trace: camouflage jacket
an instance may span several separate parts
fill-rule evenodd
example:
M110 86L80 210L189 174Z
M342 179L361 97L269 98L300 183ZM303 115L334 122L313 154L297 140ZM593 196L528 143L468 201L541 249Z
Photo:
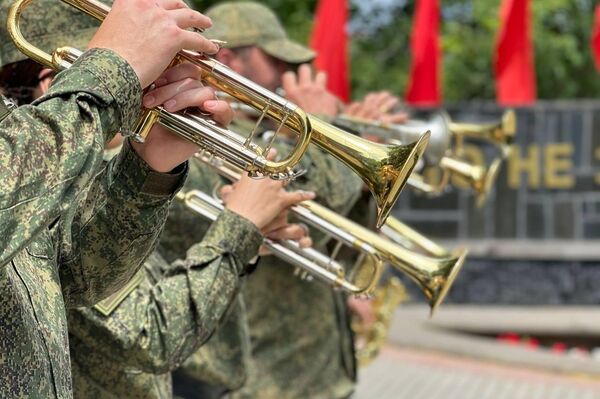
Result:
M272 256L263 258L255 273L249 276L242 291L247 310L251 347L251 360L246 384L239 390L231 394L232 398L340 398L348 396L353 391L354 379L354 358L351 333L348 327L344 295L317 281L302 280L294 274L294 267ZM359 197L362 186L360 179L341 163L318 149L312 147L305 158L309 163L306 174L292 184L295 189L314 190L317 194L317 201L342 214L347 213ZM314 247L322 250L325 243L321 238Z
M163 175L153 173L128 146L109 166L101 168L103 146L105 142L138 114L141 92L135 73L120 57L108 50L90 50L68 70L60 74L48 94L32 105L18 108L0 123L2 168L0 183L3 195L0 199L0 230L5 243L0 254L0 347L0 397L70 397L72 393L65 306L79 306L95 302L116 290L135 273L144 258L152 249L165 218L169 200L175 186L181 183L183 173L162 180ZM160 186L166 182L168 195Z
M170 373L212 336L219 323L228 322L230 310L238 315L241 306L237 299L240 286L240 276L246 272L246 265L258 252L263 237L253 224L229 211L224 211L212 225L176 201L172 206L165 233L173 247L188 245L187 256L183 261L162 255L162 250L156 250L145 264L137 285L123 292L122 298L112 312L103 314L96 307L73 310L69 315L69 325L75 397L114 398L158 398L171 397ZM209 191L220 181L215 175L206 174L206 168L194 160L190 166L190 176L185 188L199 188ZM237 348L241 344L237 341L231 347ZM237 333L237 327L228 329ZM174 251L164 251L168 255Z
M344 295L335 292L325 284L300 280L294 273L294 267L270 255L262 258L255 272L246 278L242 286L243 298L239 297L241 312L234 312L209 341L184 363L183 372L186 376L199 382L222 386L230 390L238 390L245 383L240 393L254 399L271 392L273 397L307 397L308 387L312 385L311 394L319 394L323 397L342 397L353 391L354 359L351 333L347 325ZM341 213L347 213L361 194L362 181L340 162L312 145L297 167L307 172L291 183L290 188L317 191L317 201ZM197 220L182 212L173 212L183 217L170 223L176 216L170 215L160 244L161 252L166 258L178 256L193 244L181 231L192 231L200 225ZM209 170L203 174L208 182L194 186L189 178L189 186L207 191L220 181L217 175ZM232 125L237 132L249 132L254 124L237 118ZM311 229L311 235L319 247L323 248L327 240L317 232ZM279 141L275 146L280 154L285 154L289 147ZM307 378L292 385L290 382L306 371ZM252 360L248 355L247 341L251 339ZM245 305L251 325L243 311ZM342 391L344 395L332 395ZM174 209L182 205L174 204ZM321 311L312 312L313 308Z
M221 385L232 390L239 389L239 383L246 381L244 387L233 395L247 398L290 397L320 397L327 398L348 396L353 390L354 362L351 334L347 325L344 295L334 291L328 286L319 282L307 282L294 275L294 267L272 256L261 258L259 266L246 280L242 288L249 326L252 359L245 359L245 347L237 348L233 346L235 334L239 342L245 342L246 320L241 317L218 330L217 335L185 362L184 369L186 374L200 381ZM348 212L360 195L362 184L359 178L334 158L312 145L298 167L307 171L290 185L291 189L314 190L317 194L317 201L341 213ZM322 248L327 240L312 230L313 238L317 238L316 245ZM236 362L223 360L224 353L235 354L240 359ZM285 153L285 146L278 146L279 153ZM228 331L228 327L237 327L238 331ZM171 234L166 234L161 243Z

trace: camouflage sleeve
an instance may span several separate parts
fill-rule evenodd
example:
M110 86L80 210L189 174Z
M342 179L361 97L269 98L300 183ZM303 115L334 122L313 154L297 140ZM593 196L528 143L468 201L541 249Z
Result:
M0 124L0 228L3 244L0 253L0 265L4 265L38 233L76 202L76 197L92 180L101 162L104 142L124 125L125 121L132 121L140 108L141 91L137 76L126 62L110 50L96 49L87 52L68 70L58 75L55 83L46 95L31 105L20 107L9 114Z
M90 306L117 290L129 281L155 246L167 216L170 202L185 180L187 164L182 165L172 173L160 173L153 171L135 152L126 139L121 151L98 176L78 206L62 217L58 231L60 276L63 294L67 306Z
M257 254L263 238L256 227L248 221L226 209L208 231L203 241L191 247L185 260L179 260L169 265L163 260L163 269L159 274L155 266L150 273L146 263L145 278L134 291L129 294L109 316L104 316L95 309L81 308L69 314L69 331L80 342L126 367L134 367L150 373L164 373L177 367L212 335L217 326L233 304L239 290L240 277L250 259Z

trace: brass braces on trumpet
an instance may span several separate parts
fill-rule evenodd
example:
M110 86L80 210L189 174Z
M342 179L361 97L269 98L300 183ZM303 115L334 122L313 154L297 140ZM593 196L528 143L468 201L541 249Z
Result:
M212 120L188 112L170 113L160 107L144 110L133 135L141 141L148 135L154 123L160 122L169 129L251 174L259 174L275 178L284 179L294 178L293 167L298 163L311 142L337 158L360 176L375 198L378 210L377 227L383 225L407 180L425 149L430 135L425 131L409 145L385 145L373 143L352 135L302 111L299 107L282 97L243 77L212 58L195 52L184 50L178 54L173 62L191 62L202 70L201 80L218 90L224 92L258 111L260 116L256 126L248 138L218 127ZM7 29L17 48L26 55L42 65L57 70L68 68L80 53L70 48L61 48L48 55L27 41L22 35L19 25L21 12L34 0L15 0L10 8L7 20ZM252 142L261 121L265 117L277 122L276 134L284 127L296 134L297 140L291 152L283 160L271 161L266 158L273 141L262 148ZM111 8L97 0L60 0L97 19L103 21Z
M443 193L449 183L451 175L456 175L466 180L476 193L476 202L479 207L484 203L498 175L502 159L507 157L516 133L516 117L513 110L506 110L500 122L485 124L459 123L451 121L448 115L444 112L437 112L427 121L410 120L402 124L389 124L381 122L366 120L346 115L342 115L335 119L334 124L346 129L363 135L367 134L379 137L390 143L404 143L413 141L416 133L422 129L428 129L431 133L430 143L423 157L426 165L439 167L442 173L438 182L434 183L426 182L422 175L414 174L409 178L408 184L415 189L428 194L437 195ZM495 158L488 167L472 165L462 159L465 138L489 142L498 147L501 153L501 157ZM456 145L451 149L453 137Z

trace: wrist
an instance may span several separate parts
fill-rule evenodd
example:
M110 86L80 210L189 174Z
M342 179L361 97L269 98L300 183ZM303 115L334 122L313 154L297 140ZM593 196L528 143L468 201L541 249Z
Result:
M147 146L142 143L136 142L132 140L131 145L133 149L136 153L153 171L161 173L169 173L182 163L175 164L162 154L158 154L151 148Z

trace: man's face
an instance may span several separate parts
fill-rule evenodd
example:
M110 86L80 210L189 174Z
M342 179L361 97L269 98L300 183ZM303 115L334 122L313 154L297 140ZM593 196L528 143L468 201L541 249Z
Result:
M250 47L236 53L235 57L232 61L229 66L237 72L249 79L269 90L274 91L281 86L281 78L284 73L292 68L291 65L277 59L269 55L257 47Z

